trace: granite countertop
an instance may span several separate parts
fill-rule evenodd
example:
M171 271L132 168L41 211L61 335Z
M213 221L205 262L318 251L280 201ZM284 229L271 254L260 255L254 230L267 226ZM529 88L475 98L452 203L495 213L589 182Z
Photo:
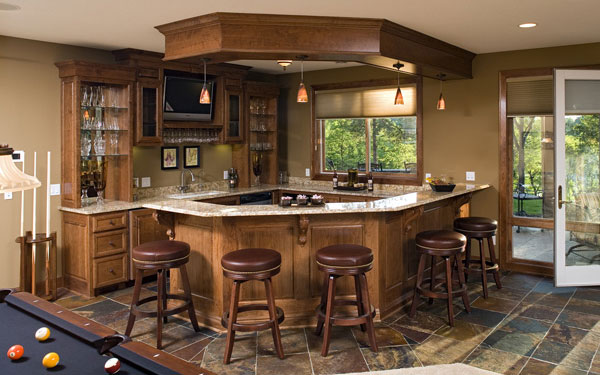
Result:
M428 188L405 192L380 190L374 192L360 191L359 192L335 190L321 186L313 186L289 184L290 185L262 185L257 187L202 191L190 193L169 195L144 199L133 202L109 201L102 205L94 204L86 207L78 208L59 207L62 211L88 215L144 208L148 208L177 213L206 217L233 216L253 216L342 213L398 211L475 191L486 189L490 185L472 185L458 184L452 193L435 193ZM228 206L195 201L198 200L238 195L276 190L285 190L312 193L319 193L368 197L381 199L366 202L329 203L319 206L293 207L281 207L277 205L260 205Z

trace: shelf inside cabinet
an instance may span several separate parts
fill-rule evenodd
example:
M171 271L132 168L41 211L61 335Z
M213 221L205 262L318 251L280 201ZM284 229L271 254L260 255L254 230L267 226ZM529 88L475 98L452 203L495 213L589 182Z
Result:
M81 159L82 159L88 160L94 158L113 157L121 157L130 156L127 154L91 154L86 156L82 155L81 154Z
M82 128L84 127L80 128L82 132L98 132L96 131L105 132L127 132L127 130L125 129L115 129L97 128Z
M163 121L163 128L185 129L186 128L195 128L216 129L222 129L223 125L208 124L203 122L173 121Z
M94 110L98 109L103 110L112 110L119 111L126 110L130 109L126 107L114 106L89 106L81 105L81 109L84 110Z

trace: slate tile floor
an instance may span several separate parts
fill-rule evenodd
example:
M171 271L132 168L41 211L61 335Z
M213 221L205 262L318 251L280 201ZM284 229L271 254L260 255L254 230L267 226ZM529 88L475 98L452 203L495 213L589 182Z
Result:
M313 375L372 371L460 362L504 374L600 375L600 288L554 288L550 279L515 273L506 273L502 278L504 288L498 291L490 279L489 299L485 300L481 295L481 286L475 276L468 282L473 313L467 314L460 303L460 298L455 300L455 328L447 326L446 307L442 301L421 305L414 320L400 312L377 324L376 329L380 351L374 354L367 345L368 341L360 329L335 327L328 357L320 357L321 338L314 335L312 329L284 329L281 334L287 358L280 360L275 356L270 331L237 335L231 365L222 365L225 336L206 328L199 333L193 331L189 322L183 319L171 318L164 328L163 335L164 350L186 360L217 373L266 375L287 373ZM125 330L132 287L90 299L86 299L63 290L57 303L78 313L121 332ZM147 318L136 322L132 338L155 346L155 319ZM156 293L155 283L145 284L143 291L144 296Z

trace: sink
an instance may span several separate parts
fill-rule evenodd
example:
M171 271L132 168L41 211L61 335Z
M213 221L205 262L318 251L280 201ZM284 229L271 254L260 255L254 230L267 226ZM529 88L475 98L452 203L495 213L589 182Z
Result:
M198 192L184 193L180 194L168 195L167 198L174 199L195 199L208 197L216 195L223 194L223 192L221 191L202 191Z

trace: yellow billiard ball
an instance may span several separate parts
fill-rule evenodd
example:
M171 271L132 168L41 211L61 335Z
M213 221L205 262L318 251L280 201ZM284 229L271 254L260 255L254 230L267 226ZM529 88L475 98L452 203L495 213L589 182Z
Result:
M47 368L52 368L56 366L59 362L59 358L60 359L58 354L54 352L49 352L51 353L46 354L43 359L42 362L43 366Z
M41 327L43 328L40 328L36 331L35 336L36 340L42 342L46 340L50 337L51 332L50 332L49 328L45 327Z

